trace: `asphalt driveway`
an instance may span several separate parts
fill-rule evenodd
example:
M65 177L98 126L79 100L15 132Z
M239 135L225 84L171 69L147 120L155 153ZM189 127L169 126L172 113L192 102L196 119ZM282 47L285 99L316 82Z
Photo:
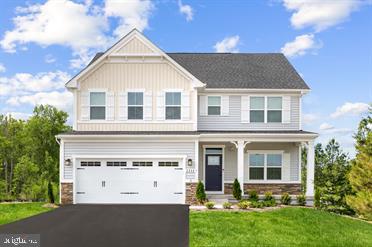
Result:
M132 247L141 246L170 246L174 247L181 246L188 246L189 232L189 212L188 205L71 205L61 207L53 211L45 213L12 223L0 227L0 233L17 233L40 234L42 247L73 247L77 246L82 247L86 246L91 247L128 246Z

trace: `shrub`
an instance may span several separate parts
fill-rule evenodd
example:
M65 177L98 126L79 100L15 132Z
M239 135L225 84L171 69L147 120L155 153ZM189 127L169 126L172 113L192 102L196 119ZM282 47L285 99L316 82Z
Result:
M250 205L251 208L263 208L265 206L264 202L256 201L252 201Z
M265 195L264 200L262 204L263 204L263 206L267 207L271 207L276 206L276 201L272 194L272 192L266 192Z
M320 207L320 191L317 189L315 189L314 202L314 206L318 208Z
M231 209L232 205L232 204L228 202L224 202L226 203L223 203L223 208L226 209Z
M297 196L297 201L298 205L303 206L307 205L306 204L306 196L303 194L301 194Z
M265 192L264 202L265 201L270 201L274 199L274 198L272 194L272 192L268 191L269 192Z
M196 197L199 203L203 204L206 200L206 195L204 187L204 185L200 180L197 185L196 193Z
M258 196L257 191L253 190L249 192L249 200L252 201L258 201L259 197Z
M246 201L240 201L237 205L239 209L246 209L250 206L250 202Z
M241 190L239 181L236 179L235 178L233 185L233 195L236 200L240 201L241 199L242 194L242 190Z
M213 202L207 202L203 205L205 205L207 209L213 209L215 205L215 203Z
M283 193L281 197L281 203L285 205L289 205L291 202L291 196L287 193Z

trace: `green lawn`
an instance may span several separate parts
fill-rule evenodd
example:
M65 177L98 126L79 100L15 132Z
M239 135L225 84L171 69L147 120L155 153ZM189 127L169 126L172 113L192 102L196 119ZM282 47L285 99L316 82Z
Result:
M0 204L0 225L5 224L34 215L52 210L51 208L46 208L42 207L43 203L14 203L10 204Z
M193 211L190 212L190 246L194 247L199 246L227 246L229 247L242 246L333 246L337 247L344 246L372 246L372 224L316 210L303 208L297 208L293 207L270 211L262 212L237 212L205 211L201 212Z

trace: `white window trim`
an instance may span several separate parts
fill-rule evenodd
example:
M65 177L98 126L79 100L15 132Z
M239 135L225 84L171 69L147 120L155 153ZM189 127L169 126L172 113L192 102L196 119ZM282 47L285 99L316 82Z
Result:
M89 121L93 123L97 121L106 121L107 119L107 89L90 89L89 91L88 89L89 95ZM105 108L105 119L91 119L91 115L90 113L92 105L91 104L91 93L105 93L105 105L95 105L92 107L100 107L104 106Z
M224 194L224 182L225 184L224 177L225 158L225 145L203 145L203 158L202 165L203 163L202 169L203 167L203 179L204 187L206 184L206 161L205 163L206 157L206 149L209 148L221 148L222 150L222 191L206 191L207 194Z
M269 122L267 121L268 117L268 111L271 110L275 110L283 112L283 96L281 95L269 95L271 96L263 95L250 95L249 101L253 97L263 97L264 99L264 108L262 109L252 109L252 106L250 102L250 104L249 115L251 111L264 111L264 122L252 122L251 118L250 121L250 123L256 124L263 123L275 124L276 123L283 123L283 119L282 117L281 122ZM280 97L282 101L282 108L280 109L268 109L268 98L272 98L273 97Z
M182 120L182 96L183 90L177 89L168 89L164 90L164 120L165 122L169 122L180 121L185 122L183 121ZM181 99L180 105L167 105L166 102L166 94L168 93L180 93L180 101ZM180 107L180 119L167 119L166 116L166 112L167 106L172 107Z
M249 151L247 156L248 174L248 181L250 182L259 183L264 182L262 183L271 182L275 182L275 181L279 182L283 181L283 168L284 154L284 150L252 150L250 151ZM263 154L264 156L264 167L263 165L264 171L264 179L250 179L250 174L249 174L251 166L250 167L249 159L251 154ZM281 171L281 179L267 179L267 168L279 168L279 166L267 166L267 155L269 154L281 154L281 167L280 165Z
M208 95L207 98L207 116L221 116L221 103L222 99L221 95ZM220 114L216 114L210 115L209 112L209 106L216 107L216 106L220 107ZM210 105L209 102L209 97L219 97L220 99L220 104L218 105Z
M124 122L141 121L141 123L144 119L144 100L145 94L143 89L132 89L134 90L127 91L127 105L128 119L125 121ZM142 105L129 105L129 93L142 93ZM142 107L142 119L129 119L129 107Z

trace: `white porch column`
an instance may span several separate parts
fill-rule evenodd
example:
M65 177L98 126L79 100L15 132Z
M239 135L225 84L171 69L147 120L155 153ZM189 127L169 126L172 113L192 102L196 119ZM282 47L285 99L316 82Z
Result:
M306 188L306 192L307 202L309 205L313 205L314 195L314 178L315 164L314 166L315 160L314 141L310 141L308 142L307 159L307 171Z
M242 195L244 195L244 149L245 145L244 141L240 140L238 141L237 142L237 160L238 164L237 167L238 181L239 181L242 192Z

